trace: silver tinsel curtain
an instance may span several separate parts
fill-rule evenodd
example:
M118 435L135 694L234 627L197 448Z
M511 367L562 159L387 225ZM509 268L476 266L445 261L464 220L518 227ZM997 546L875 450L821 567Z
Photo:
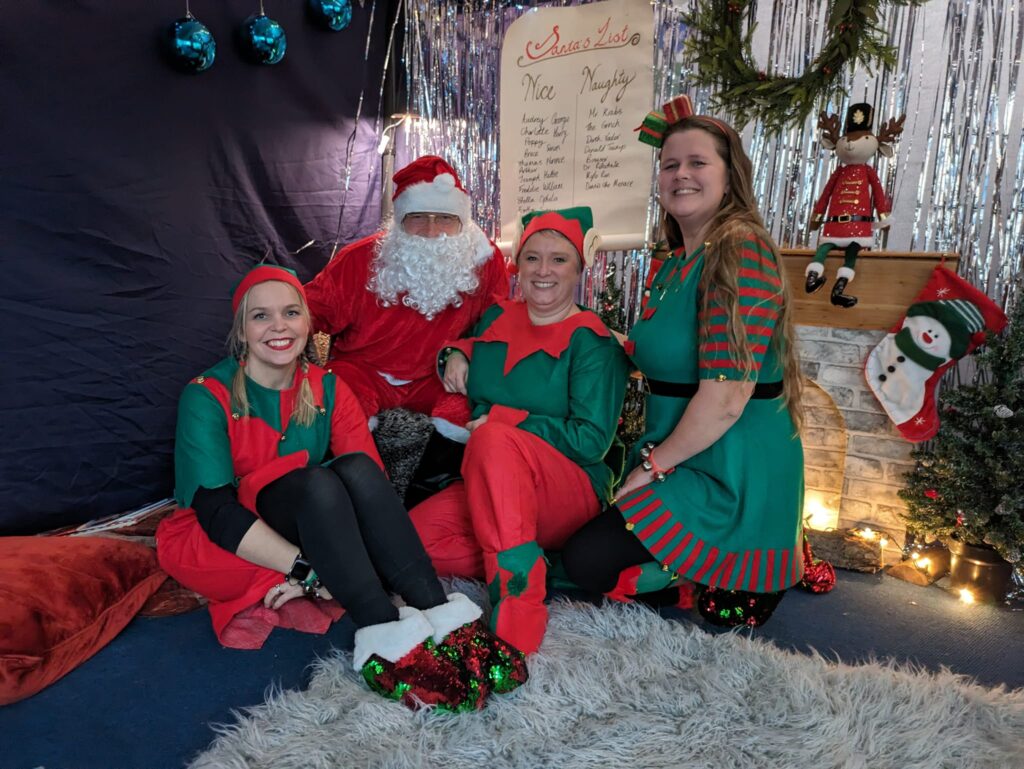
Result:
M933 0L918 8L882 5L882 23L899 54L896 67L845 73L848 99L874 103L878 121L908 113L904 134L892 159L878 158L878 171L894 203L894 223L883 245L896 250L948 250L962 253L960 272L1004 306L1015 299L1024 248L1024 154L1022 150L1021 53L1024 42L1024 0ZM407 76L408 110L422 118L404 127L405 160L428 151L446 156L458 167L474 197L475 215L485 231L494 232L498 218L498 98L500 47L504 31L517 18L534 7L580 5L582 1L508 3L497 0L406 0L401 18L406 32L402 56ZM818 141L815 117L772 137L758 123L747 127L744 135L756 168L756 187L765 218L780 245L813 245L807 229L811 208L835 163ZM759 24L754 46L756 59L768 71L789 75L803 71L822 47L829 4L812 0L779 0L753 6L751 16ZM682 53L687 31L682 21L689 0L654 0L656 31L654 107L680 91L690 93L698 110L707 110L709 93L692 87ZM647 254L638 251L603 255L586 281L581 299L593 307L610 277L624 288L626 326L636 317ZM842 115L847 103L833 103L821 108ZM652 203L648 219L649 232L654 233L657 213Z

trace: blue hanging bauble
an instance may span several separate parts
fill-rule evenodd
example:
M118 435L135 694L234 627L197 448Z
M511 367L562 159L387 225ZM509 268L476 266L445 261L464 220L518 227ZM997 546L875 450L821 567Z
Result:
M285 54L287 45L285 32L279 23L263 14L257 14L251 16L243 22L240 32L240 43L243 55L254 63L263 64L275 64L281 61Z
M202 72L210 68L214 62L216 51L216 44L212 34L206 26L189 14L172 23L165 34L165 43L167 55L173 66L182 71L192 73Z
M352 5L350 0L308 0L307 8L310 16L321 27L334 31L340 31L349 26L352 18Z

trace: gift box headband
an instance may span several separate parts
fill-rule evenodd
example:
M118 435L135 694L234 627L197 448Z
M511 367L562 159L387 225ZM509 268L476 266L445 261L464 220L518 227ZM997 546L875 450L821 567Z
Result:
M638 133L638 141L659 149L663 146L665 136L669 128L694 114L690 98L686 94L673 97L670 101L663 105L662 109L651 111L644 119L641 125L635 129ZM718 119L705 115L697 116L713 124L724 133L728 133L728 126Z
M234 289L232 295L232 311L236 312L248 290L254 286L264 282L273 281L283 282L294 287L302 298L304 304L306 300L304 288L294 271L277 265L261 264L254 268L241 279Z

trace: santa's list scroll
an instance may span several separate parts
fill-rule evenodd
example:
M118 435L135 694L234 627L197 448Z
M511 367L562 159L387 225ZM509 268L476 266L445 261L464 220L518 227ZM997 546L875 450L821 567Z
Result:
M617 0L577 7L539 9L526 13L507 29L502 52L500 123L502 241L510 241L515 233L517 216L528 211L586 205L593 209L596 227L603 237L605 248L629 248L642 246L651 171L651 148L638 142L634 129L652 107L653 12L648 0Z

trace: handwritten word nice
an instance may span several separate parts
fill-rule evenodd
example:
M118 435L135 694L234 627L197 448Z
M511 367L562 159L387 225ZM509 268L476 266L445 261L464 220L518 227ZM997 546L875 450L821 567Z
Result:
M541 42L527 40L525 54L527 59L531 62L561 57L588 50L620 47L630 44L639 44L639 34L630 35L628 22L615 31L611 31L611 17L608 17L602 25L598 27L594 34L574 39L562 40L558 25L553 25L550 34Z

